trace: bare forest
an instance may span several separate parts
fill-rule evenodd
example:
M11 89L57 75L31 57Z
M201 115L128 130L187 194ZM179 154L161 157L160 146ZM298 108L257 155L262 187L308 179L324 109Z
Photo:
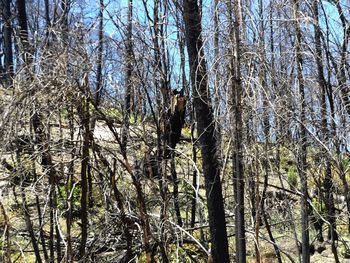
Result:
M0 262L8 263L25 262L112 262L249 263L288 262L295 263L350 262L350 2L345 0L40 0L0 0Z

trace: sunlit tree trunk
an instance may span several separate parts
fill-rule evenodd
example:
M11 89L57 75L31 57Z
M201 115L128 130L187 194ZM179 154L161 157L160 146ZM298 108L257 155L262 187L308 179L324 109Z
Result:
M125 57L126 65L126 70L125 74L126 86L124 99L123 118L122 141L122 146L125 151L129 134L130 116L132 108L132 103L131 105L132 100L133 90L132 76L133 60L133 54L132 31L133 7L133 0L128 0L128 17L127 26L126 45L125 49L126 49Z

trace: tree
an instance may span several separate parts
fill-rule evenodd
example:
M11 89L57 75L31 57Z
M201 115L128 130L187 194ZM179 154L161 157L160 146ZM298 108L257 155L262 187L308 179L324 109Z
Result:
M126 51L125 53L126 67L125 76L126 82L126 86L124 102L124 124L122 138L123 143L125 148L126 148L129 129L130 116L132 107L131 102L132 97L133 93L132 75L133 47L132 36L133 2L132 0L128 0L128 17L127 26L126 43L125 47Z
M301 245L302 261L306 263L310 262L310 253L309 230L308 194L307 173L307 163L306 165L307 152L306 119L305 115L306 107L305 92L303 72L303 62L301 45L302 41L302 34L300 26L300 4L298 0L293 0L293 17L295 20L294 24L295 26L295 53L297 72L297 82L298 90L300 98L300 104L299 108L300 114L299 120L300 122L299 126L300 134L298 154L298 172L300 177L301 185L301 216L302 238Z
M196 0L185 0L183 6L187 48L189 60L191 81L192 87L194 105L200 144L201 145L203 174L204 175L211 237L211 253L213 262L229 262L228 246L224 208L221 183L220 178L220 171L217 153L217 146L211 104L207 78L206 65L203 50L203 46L201 34L201 22L198 4Z
M243 137L242 128L243 128L242 117L242 105L241 105L243 86L242 88L241 67L241 30L242 24L241 17L240 0L234 1L234 12L235 18L233 23L231 23L231 27L232 43L234 43L234 54L231 55L230 67L232 80L231 82L232 118L233 159L233 180L234 192L236 207L235 212L236 256L236 261L240 263L246 262L246 246L245 227L244 204L244 191L245 184L244 180L243 157L242 141Z
M323 54L321 46L321 31L319 23L318 1L314 0L313 3L313 11L315 22L315 35L314 33L315 41L315 56L317 71L319 88L321 89L320 96L321 94L321 108L322 120L321 127L323 136L322 137L324 142L328 144L329 138L329 133L327 117L327 102L326 104L327 96L326 97L327 90L327 86L323 71L324 67L322 61ZM328 239L332 241L332 251L334 255L336 262L340 262L337 253L334 241L338 239L336 229L336 222L334 201L333 194L333 182L331 164L327 156L327 149L323 147L321 150L323 157L326 158L325 163L325 174L323 183L324 189L324 195L323 197L325 204L327 212L327 220L330 224L328 234Z
M19 35L21 43L22 49L24 62L30 64L29 59L30 54L29 53L28 31L27 17L26 6L26 1L24 0L16 0L17 11L18 13L17 15L19 27Z
M5 79L7 83L11 83L12 82L13 72L13 62L12 41L12 33L11 12L11 1L9 0L2 0L1 3L1 10L3 17L3 24L4 22L3 31L3 35L4 63L4 69Z

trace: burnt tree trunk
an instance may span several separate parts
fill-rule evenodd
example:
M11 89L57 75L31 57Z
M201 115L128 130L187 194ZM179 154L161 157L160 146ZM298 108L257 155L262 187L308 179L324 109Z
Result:
M132 61L133 53L132 32L132 28L133 6L133 0L128 0L128 20L126 40L126 57L125 55L126 61L126 89L124 99L123 119L122 140L122 146L124 151L126 151L126 147L129 134L129 129L131 109L132 105L131 106L132 92L132 67L133 69Z
M342 95L342 99L344 104L344 108L346 109L348 116L350 116L350 106L349 91L349 87L347 83L346 71L347 57L348 51L347 53L350 35L350 27L348 26L349 22L345 15L345 13L342 8L341 3L341 1L337 0L339 1L334 1L335 4L341 21L343 32L343 39L341 47L341 51L340 55L341 57L340 62L337 69L337 73L338 85Z
M191 207L191 222L190 224L191 228L194 228L196 219L197 202L198 188L197 181L198 173L197 175L197 171L194 167L193 171L192 182L193 189ZM197 150L196 143L194 139L194 134L195 124L192 124L191 129L191 133L192 153L192 159L195 165L197 162Z
M233 147L232 151L233 163L233 180L235 204L236 205L235 212L235 229L236 251L236 261L240 263L246 262L246 250L245 227L244 204L244 188L245 186L243 164L243 152L242 143L243 133L242 129L243 125L242 118L242 107L241 103L243 90L241 76L241 23L242 25L241 16L241 4L239 0L234 0L233 8L229 0L230 9L234 10L235 20L230 15L230 40L232 44L232 52L230 60L230 71L232 79L231 84L231 96L230 100L232 107L231 117L232 127L232 135Z
M26 9L26 1L24 0L17 0L16 2L17 10L17 14L19 30L20 42L22 49L23 54L22 55L24 62L28 65L30 65L29 49L28 34L27 14Z
M82 150L81 173L81 197L80 201L81 209L80 213L81 225L81 238L79 250L79 258L81 259L84 257L85 253L87 239L88 229L88 209L87 205L88 201L88 180L87 176L89 161L89 155L90 135L89 122L90 118L89 113L89 103L86 101L81 104L81 123L83 127L83 143Z
M326 98L327 86L323 71L322 57L321 38L321 30L319 26L318 0L314 0L313 3L313 10L316 23L315 26L315 47L316 53L315 55L318 78L318 82L321 93L321 126L323 139L324 139L326 144L329 139L329 134L327 118L327 107ZM321 152L325 160L325 176L323 184L325 192L322 196L324 199L327 212L326 220L331 224L329 226L328 239L332 241L332 251L334 255L336 262L339 262L337 251L334 241L338 239L336 229L335 207L334 203L333 192L333 180L332 176L331 163L327 155L327 149L322 148Z
M307 181L307 158L307 153L306 122L306 118L305 113L306 109L305 92L303 72L303 62L301 45L302 37L302 33L299 20L300 18L299 10L300 8L298 0L292 0L294 14L295 24L295 50L296 58L297 78L300 100L300 125L299 129L300 133L299 146L299 152L297 158L297 166L301 184L301 222L302 240L301 244L302 262L305 263L310 263L310 254L309 247L310 243L309 238L309 223L308 200L307 202L308 195L307 188L308 190Z
M3 36L4 68L4 74L5 80L9 85L11 82L11 80L13 76L13 62L12 41L12 36L11 15L11 7L10 9L11 0L1 0L2 14L4 23L3 30Z
M203 50L203 44L201 34L201 21L198 4L196 0L184 0L184 17L187 47L190 66L190 71L194 105L200 144L202 153L202 162L203 172L205 179L205 184L207 200L209 222L211 238L211 253L213 262L220 263L229 262L228 244L221 182L220 179L220 171L217 153L217 145L215 133L215 126L213 120L213 114L211 106L211 100L208 88L208 83L206 65Z

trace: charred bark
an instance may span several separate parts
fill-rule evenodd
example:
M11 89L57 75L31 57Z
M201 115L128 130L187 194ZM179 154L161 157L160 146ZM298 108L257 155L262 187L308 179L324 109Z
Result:
M295 39L295 49L297 74L298 90L300 98L300 122L299 129L300 133L299 146L299 152L297 158L297 167L300 179L301 185L301 217L302 239L301 245L302 261L304 263L310 263L310 253L309 249L310 245L309 236L309 224L308 199L307 172L307 162L306 164L307 153L306 122L306 109L305 92L303 72L303 61L301 45L302 39L302 33L299 20L300 18L300 4L298 0L292 0L294 14L295 24L295 30L296 34Z
M13 62L12 41L12 33L11 12L11 0L1 0L2 14L4 22L3 31L3 36L4 68L4 75L5 81L7 84L11 84L13 75Z
M229 262L228 246L222 189L220 177L220 168L217 153L217 146L213 116L211 105L211 100L208 88L208 84L207 73L203 50L203 44L201 34L201 21L198 4L196 0L184 0L184 16L186 36L187 48L190 66L190 71L194 105L198 131L202 154L202 162L203 172L205 179L205 183L208 211L211 239L211 253L213 261L222 263Z

